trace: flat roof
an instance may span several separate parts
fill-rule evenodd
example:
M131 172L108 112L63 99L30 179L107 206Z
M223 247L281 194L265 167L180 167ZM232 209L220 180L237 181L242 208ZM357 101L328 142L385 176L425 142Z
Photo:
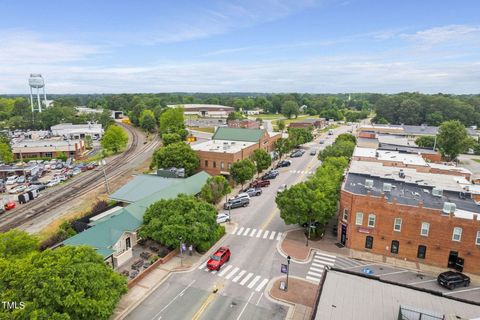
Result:
M406 135L437 135L439 127L435 126L419 125L362 125L358 130L373 130L377 129L388 130L393 130ZM478 136L477 131L469 127L466 128L468 134L472 136Z
M178 104L174 105L167 105L167 107L174 108L179 106L183 107L186 112L190 109L207 109L212 110L216 109L219 111L228 110L226 111L234 110L234 108L229 106L218 105L210 104Z
M209 140L204 142L196 144L191 145L191 148L196 151L216 152L221 153L235 153L239 152L244 149L258 143L254 142L239 141L223 140Z
M394 144L380 143L378 147L378 149L383 150L392 150L401 152L412 153L434 154L437 154L437 152L431 149L421 148L423 147L409 146L396 145Z
M61 123L63 124L59 124L52 126L51 125L51 130L71 130L86 129L84 130L93 129L102 129L102 124L90 123L92 124L79 124L65 123Z
M400 153L396 151L379 150L371 148L356 147L354 151L353 156L366 157L373 158L377 159L381 161L390 161L401 162L407 165L428 166L427 162L419 155L414 154Z
M417 145L413 142L409 141L406 137L397 135L394 135L378 134L377 137L379 143L394 144L394 145L405 146L411 146L416 147Z
M410 287L390 283L371 277L367 277L335 270L329 270L324 273L325 279L323 283L315 316L315 320L344 320L348 319L365 320L399 319L400 307L424 312L422 319L436 319L425 315L455 315L467 319L479 318L480 314L480 307L474 304L459 301ZM418 319L417 316L410 319Z

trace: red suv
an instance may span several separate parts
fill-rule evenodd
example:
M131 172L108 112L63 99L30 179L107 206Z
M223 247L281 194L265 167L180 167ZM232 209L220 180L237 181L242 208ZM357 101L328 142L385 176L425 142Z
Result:
M256 180L250 183L250 188L255 188L266 187L270 185L270 181L268 180Z
M210 258L207 263L207 266L209 270L220 270L221 266L228 261L229 261L231 253L228 247L220 247Z

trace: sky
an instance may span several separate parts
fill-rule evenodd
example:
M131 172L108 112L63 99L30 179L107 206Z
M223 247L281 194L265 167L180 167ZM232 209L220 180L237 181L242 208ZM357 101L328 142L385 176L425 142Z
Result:
M58 0L40 1L0 0L0 94L29 94L28 79L30 73L41 73L45 79L47 93L228 92L298 92L321 93L368 92L391 93L410 91L429 93L480 93L480 0L299 0L161 1L101 0L64 1Z

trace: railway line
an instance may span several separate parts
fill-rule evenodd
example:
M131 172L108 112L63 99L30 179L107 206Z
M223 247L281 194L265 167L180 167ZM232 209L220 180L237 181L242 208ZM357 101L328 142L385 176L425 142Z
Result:
M103 168L107 177L110 181L122 176L131 169L127 165L140 156L157 148L160 144L160 140L157 135L152 141L139 145L139 138L136 129L126 125L119 124L126 129L131 137L131 142L127 150L110 161L103 167L98 167L93 170L70 180L65 184L50 189L43 193L35 200L22 205L18 208L0 218L0 231L4 232L16 227L23 225L35 218L39 218L48 211L61 207L73 199L86 194L104 185Z

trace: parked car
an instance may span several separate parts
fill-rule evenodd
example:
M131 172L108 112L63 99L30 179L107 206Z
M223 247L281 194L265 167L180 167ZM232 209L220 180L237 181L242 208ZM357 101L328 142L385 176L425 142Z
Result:
M88 170L92 170L93 169L97 166L95 162L92 162L87 164L87 168Z
M68 180L68 177L64 175L60 175L56 176L56 179L60 180L62 182Z
M459 272L449 271L441 273L442 274L438 275L437 280L438 284L450 290L452 290L459 286L468 287L470 284L470 278L467 276Z
M57 185L61 182L59 179L53 179L49 181L46 185L47 187L51 187Z
M38 176L36 175L32 175L28 177L27 182L31 183L37 181L38 181Z
M278 170L272 170L268 172L261 177L262 180L266 180L275 179L279 174Z
M33 188L38 191L40 191L46 189L46 185L43 183L39 182L35 182L31 184L25 191L29 191L27 190L32 187Z
M220 247L214 254L210 256L210 258L207 263L207 268L210 270L220 270L220 269L225 263L229 261L231 254L231 253L228 247Z
M300 157L303 156L303 153L299 151L295 151L291 153L290 156L292 158Z
M233 198L229 199L231 200L244 198L250 200L250 195L248 193L244 192L240 193Z
M15 208L16 207L16 203L14 201L11 201L7 202L4 206L5 210L7 210L7 211Z
M320 140L319 143L320 144L324 144L326 142L324 140Z
M9 193L11 194L15 194L23 192L26 188L27 187L23 185L19 185L15 187L11 189L10 189Z
M23 176L19 176L16 182L17 183L22 184L26 182L26 180L25 176L21 175Z
M63 164L60 162L55 165L55 169L62 169L63 168Z
M250 188L254 188L267 187L270 185L270 181L268 180L256 180L252 182L251 182L249 186Z
M290 166L292 162L289 160L283 160L279 162L276 166L276 168L286 167Z
M79 168L74 168L72 171L72 176L74 176L82 172Z
M6 211L5 208L1 207L0 207L0 214L6 213L4 212Z
M317 151L317 149L313 149L315 148L311 149L309 154L312 155L316 155Z
M287 189L287 185L285 184L283 184L278 188L277 193L277 194L282 192L286 190Z
M334 134L333 130L330 129L328 132L328 135L333 135Z
M261 188L248 188L250 189L245 189L247 190L243 191L251 197L255 196L259 196L263 193L262 192Z
M4 183L0 183L0 193L2 193L6 192L6 187Z
M248 198L233 198L235 199L231 199L224 203L224 208L225 210L237 208L242 207L246 207L249 205L250 201Z
M224 223L230 221L230 216L228 214L224 213L219 213L217 216L216 222L219 223L217 224Z
M12 185L16 183L17 183L18 177L19 176L14 175L12 176L7 177L6 184L7 185Z

